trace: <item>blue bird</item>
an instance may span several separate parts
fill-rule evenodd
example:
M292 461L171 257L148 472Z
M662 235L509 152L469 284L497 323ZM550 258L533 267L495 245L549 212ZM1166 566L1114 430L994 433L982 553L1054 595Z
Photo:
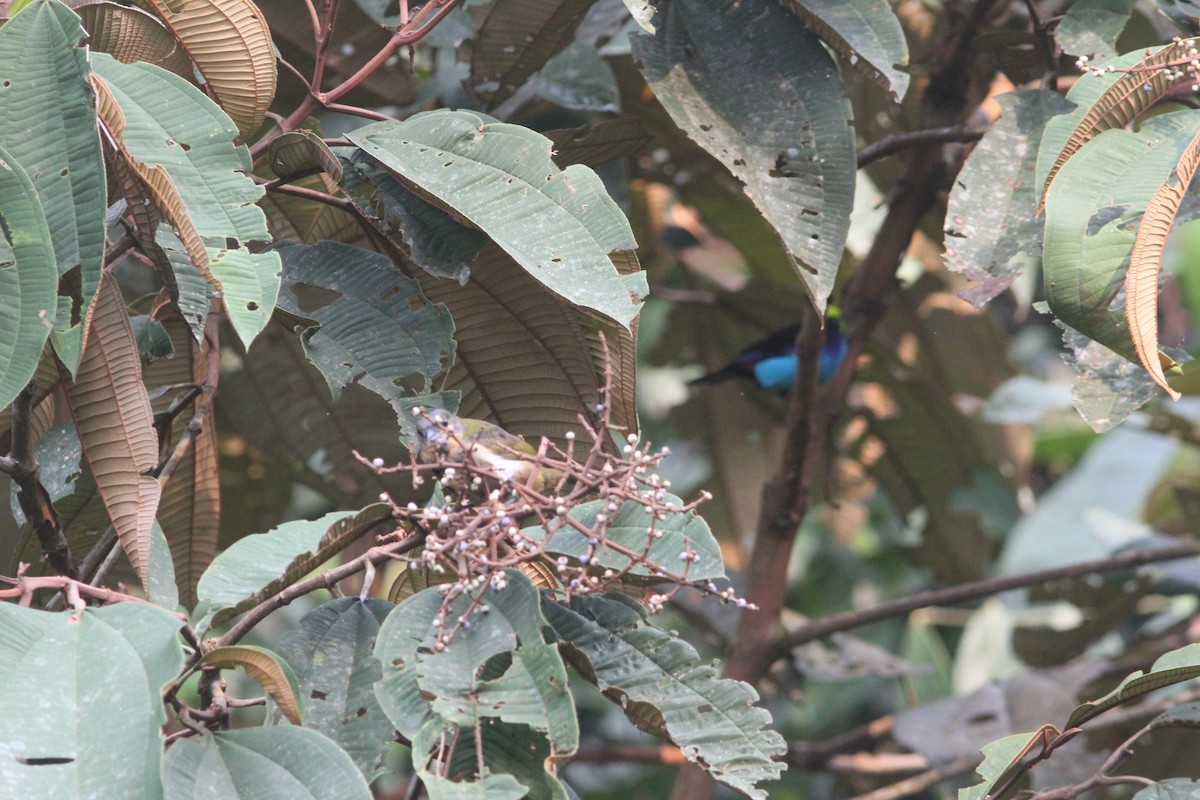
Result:
M688 385L710 385L737 378L748 378L762 388L773 392L786 393L792 388L797 369L796 341L801 325L796 323L774 332L743 349L730 363L715 371L690 381ZM827 311L823 345L819 355L818 382L824 383L831 378L845 357L848 343L841 330L839 309L831 305Z

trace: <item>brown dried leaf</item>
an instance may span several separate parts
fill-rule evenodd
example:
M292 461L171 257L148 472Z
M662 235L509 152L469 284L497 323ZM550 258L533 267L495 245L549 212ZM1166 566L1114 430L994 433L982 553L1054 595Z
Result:
M115 278L105 272L88 320L89 332L76 379L67 386L68 405L76 423L85 456L118 537L143 586L148 586L152 528L161 496L159 481L147 474L158 465L158 440L154 429L150 402L143 384L140 359L125 305ZM63 381L70 380L64 371Z
M186 3L179 0L140 0L141 4L155 12L172 32L191 58L217 102L235 123L244 138L257 131L275 94L277 77L274 48L266 21L258 7L250 0L190 0Z
M1158 350L1158 282L1163 251L1166 240L1185 193L1200 163L1200 133L1191 141L1176 167L1176 180L1173 184L1170 177L1159 187L1144 213L1138 229L1126 278L1126 317L1138 359L1151 376L1175 401L1182 396L1168 385L1163 370L1177 366L1173 360Z

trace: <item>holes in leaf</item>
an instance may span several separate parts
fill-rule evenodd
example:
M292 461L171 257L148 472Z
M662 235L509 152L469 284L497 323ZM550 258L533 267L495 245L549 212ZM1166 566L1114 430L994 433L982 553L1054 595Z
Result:
M443 163L443 167L448 167L452 166L454 162L453 161L449 161L444 164Z
M1089 218L1086 234L1088 237L1098 234L1106 225L1122 216L1127 209L1127 206L1110 206L1100 209Z
M190 145L184 142L180 142L178 143L182 150L186 152L192 149Z
M258 303L253 301L248 301L246 305L247 310L252 312L259 310L260 307Z
M365 707L359 707L356 712L356 717L361 717L366 716L368 712Z
M10 80L4 80L0 85L1 86L6 89L10 87L12 85Z
M75 758L71 757L41 757L23 758L19 757L15 760L24 765L31 766L56 765L75 763Z
M67 168L63 168L60 172L60 177L67 177L69 174L69 169Z
M327 693L314 689L310 693L310 698L317 700L323 700L327 699Z

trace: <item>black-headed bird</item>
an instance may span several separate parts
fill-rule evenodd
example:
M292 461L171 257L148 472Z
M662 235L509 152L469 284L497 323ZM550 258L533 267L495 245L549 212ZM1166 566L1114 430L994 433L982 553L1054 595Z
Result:
M714 384L737 378L751 379L763 389L781 393L789 392L794 382L797 370L796 339L802 326L799 322L772 333L746 347L724 367L690 381L689 385L703 385ZM823 384L831 378L844 359L847 351L847 341L841 329L839 308L831 305L827 311L824 332L824 341L819 355L818 382Z

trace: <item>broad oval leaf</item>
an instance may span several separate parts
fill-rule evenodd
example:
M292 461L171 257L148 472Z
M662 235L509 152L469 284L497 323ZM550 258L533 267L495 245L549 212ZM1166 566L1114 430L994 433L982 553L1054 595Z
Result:
M434 646L441 633L438 617L443 595L431 587L397 605L381 627L374 651L384 673L376 688L376 697L396 728L414 742L414 767L423 768L428 752L416 746L416 737L457 725L474 726L479 719L494 718L538 730L550 744L550 758L557 759L571 755L578 745L578 725L563 663L555 646L546 642L539 593L523 574L509 570L507 588L486 594L484 601L490 609L485 613L475 610L466 617L468 623L438 649ZM448 622L468 613L472 598L462 594L449 605ZM495 656L511 653L511 662L498 675L483 669Z
M909 83L909 75L898 68L908 65L907 43L903 29L890 3L885 0L786 0L785 5L800 17L836 52L859 72L888 92L898 101L904 98Z
M272 140L268 148L267 158L271 170L278 178L291 179L301 177L318 172L325 172L335 182L340 181L342 176L342 165L321 138L311 131L291 131Z
M1158 327L1158 286L1163 252L1166 241L1187 189L1200 163L1200 131L1198 131L1177 163L1174 182L1169 178L1162 183L1148 205L1139 225L1126 278L1126 317L1137 357L1156 383L1176 401L1182 396L1167 384L1163 368L1175 366L1174 362L1159 352Z
M576 28L595 0L499 0L490 6L478 29L471 52L470 75L466 82L473 93L485 100L487 109L494 108L510 97L536 72L574 39Z
M204 617L197 625L197 630L203 630L246 609L308 573L391 515L391 508L382 502L357 511L333 512L315 520L287 522L264 534L255 534L242 538L218 555L200 579L197 592L200 601L207 604Z
M655 36L638 34L631 37L634 55L640 60L649 85L677 125L744 183L753 203L779 234L815 307L822 313L834 283L847 235L855 188L856 159L853 129L837 65L814 34L774 1L754 0L719 6L700 0L675 0L658 5ZM761 57L764 52L773 53L769 62Z
M758 782L777 779L785 767L775 759L787 750L781 735L764 727L771 719L766 711L754 705L759 695L746 683L719 678L712 665L701 665L698 654L690 645L648 624L636 602L613 595L573 597L571 604L545 603L544 611L572 664L590 681L621 706L634 723L666 735L679 746L689 761L700 762L713 778L756 800L764 800L768 794L755 786Z
M341 800L372 800L368 785L347 754L321 733L300 727L276 726L261 728L248 728L183 739L174 743L162 758L163 800L325 800L332 797Z
M294 669L303 703L303 718L305 726L321 732L340 745L350 756L369 782L380 773L387 743L394 738L394 728L375 699L373 686L381 675L380 665L373 655L374 644L381 624L394 605L381 600L344 597L323 604L306 615L298 627L284 634L278 642L278 651Z
M1176 164L1200 129L1200 120L1190 112L1178 112L1151 117L1136 133L1123 130L1107 130L1065 163L1047 194L1045 239L1043 259L1046 294L1053 314L1065 324L1131 360L1137 361L1120 294L1136 234L1134 226L1163 182L1174 172Z
M0 408L6 408L26 386L37 370L43 348L51 332L56 312L58 276L52 239L35 187L18 162L8 151L0 146L0 218L4 223L0 237Z
M154 428L150 401L142 381L141 362L125 305L115 277L105 274L90 314L88 339L75 379L68 384L67 397L89 467L119 539L143 587L149 587L152 531L161 495L161 484L148 474L158 466L158 438Z
M602 544L591 544L581 532L567 525L557 526L544 546L549 553L565 555L575 559L587 555L596 566L617 570L628 569L629 575L653 579L661 574L644 563L637 562L621 551L646 554L646 560L694 581L705 581L726 577L720 548L704 519L693 512L669 514L665 519L656 519L642 504L628 501L618 506L610 501L600 500L574 506L568 515L588 528L597 526L597 516L603 513L608 517L606 539L621 550ZM546 539L546 527L524 528L523 534L537 541ZM663 502L682 505L680 498L667 494ZM694 561L683 561L685 555L699 557Z
M1066 11L1054 29L1055 41L1064 52L1072 55L1087 56L1096 63L1104 63L1117 56L1116 42L1128 22L1136 0L1076 0Z
M76 612L51 613L0 602L0 706L7 711L0 716L0 794L6 797L154 797L160 794L158 766L162 750L161 725L167 721L160 692L184 665L178 634L182 621L162 609L140 603L122 603Z
M397 273L385 256L349 245L325 241L313 246L285 244L277 248L284 264L280 308L319 324L304 331L301 337L308 358L321 369L335 399L350 382L360 384L392 402L412 395L404 386L408 380L418 394L431 391L434 377L445 372L454 361L454 324L445 305L431 303L421 292L420 284Z
M232 322L244 344L249 344L269 320L278 292L279 257L273 253L250 253L244 244L269 239L264 213L255 203L264 192L249 176L252 166L247 148L233 145L237 132L224 112L195 87L175 75L146 64L125 65L103 54L92 54L101 116L125 162L137 173L162 216L170 222L185 245L193 264L225 301ZM227 248L231 239L236 249Z
M414 116L403 123L381 122L346 134L350 140L424 195L478 227L539 281L566 300L601 313L628 327L647 292L645 276L639 272L623 276L610 261L610 254L637 247L629 224L594 172L577 164L560 171L550 158L550 141L534 131L515 125L493 122L466 111L434 111Z
M89 71L87 49L79 45L85 34L76 15L60 2L37 0L0 29L0 143L25 170L36 189L50 232L59 275L77 267L81 270L82 319L97 290L105 244L105 173L94 98L87 82ZM56 348L72 374L76 368L86 329L82 326L71 328L69 318L57 321L63 333L56 337ZM23 314L29 314L37 299L31 296Z
M269 694L283 715L294 725L301 725L300 689L297 680L290 666L276 654L265 648L246 645L216 647L205 652L201 663L207 666L224 669L241 668Z
M171 30L192 60L224 110L235 122L243 139L257 131L275 94L277 73L274 47L265 18L252 0L141 0L141 4L153 10Z
M996 97L1004 112L974 148L954 182L945 219L945 257L948 268L979 283L959 294L979 309L1005 290L1024 270L1036 268L1041 258L1042 224L1035 218L1038 201L1036 178L1037 148L1047 120L1072 108L1058 93L1045 90L1023 90Z
M1181 83L1191 83L1193 79L1185 73L1181 78L1174 78L1171 70L1146 70L1177 60L1186 53L1189 43L1185 41L1170 44L1148 55L1138 52L1126 54L1108 64L1118 71L1098 74L1087 72L1077 80L1066 97L1077 105L1075 110L1051 120L1044 131L1038 154L1038 182L1041 187L1039 212L1047 206L1050 185L1064 165L1087 143L1104 131L1123 128Z

